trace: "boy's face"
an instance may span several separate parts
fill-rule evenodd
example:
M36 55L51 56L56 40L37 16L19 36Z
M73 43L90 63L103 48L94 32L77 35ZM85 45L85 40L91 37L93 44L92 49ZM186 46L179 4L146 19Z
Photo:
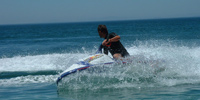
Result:
M98 31L100 38L105 38L104 32L103 34L101 31L100 31Z

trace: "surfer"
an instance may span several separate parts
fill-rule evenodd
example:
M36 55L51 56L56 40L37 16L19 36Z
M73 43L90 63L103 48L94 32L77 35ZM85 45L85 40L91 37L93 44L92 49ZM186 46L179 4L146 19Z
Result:
M121 43L120 40L120 36L113 32L112 33L108 33L107 27L104 25L99 25L98 27L98 31L100 38L104 38L105 40L102 42L101 47L102 48L104 49L104 53L108 55L108 51L112 54L113 58L118 59L122 57L125 57L130 56L126 49L125 48Z

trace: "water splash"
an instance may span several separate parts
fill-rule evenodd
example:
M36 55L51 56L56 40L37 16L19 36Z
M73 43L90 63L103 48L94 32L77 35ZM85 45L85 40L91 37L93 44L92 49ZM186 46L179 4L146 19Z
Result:
M170 43L164 43L159 44L156 40L155 43L138 43L138 45L131 46L127 48L128 52L133 56L134 62L131 64L123 65L119 65L115 64L110 66L98 66L101 70L96 72L92 72L84 71L71 75L64 80L62 85L57 88L64 89L95 89L116 88L133 87L131 88L147 87L172 86L184 84L200 84L200 58L200 48L195 46L194 47L190 47L182 45L178 46ZM38 83L45 82L49 82L54 83L58 76L60 72L64 70L80 59L91 54L87 51L83 53L72 53L50 54L40 55L18 56L10 58L0 58L0 74L1 76L0 81L0 85L15 84ZM6 72L15 74L14 76L2 78L3 74L8 73ZM45 71L54 71L49 74L45 74ZM23 75L17 75L17 73L21 73ZM32 74L37 72L40 74ZM95 52L97 50L91 50ZM26 72L26 74L22 73Z

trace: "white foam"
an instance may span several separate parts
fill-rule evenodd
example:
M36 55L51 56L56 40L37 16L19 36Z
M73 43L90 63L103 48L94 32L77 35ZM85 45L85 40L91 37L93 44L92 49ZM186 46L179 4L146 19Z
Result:
M11 86L15 85L13 86L26 84L33 83L48 83L46 82L50 83L54 83L56 81L57 77L57 75L37 75L35 76L30 75L26 76L22 76L8 79L0 80L0 86Z
M148 86L150 87L159 85L163 86L172 86L182 84L196 84L200 83L200 47L174 46L170 45L150 46L142 44L138 46L134 46L127 48L128 52L134 57L141 55L147 59L159 60L161 59L165 61L162 66L165 66L165 70L160 73L156 74L156 77L153 77L154 76L150 67L142 64L134 65L123 66L123 71L119 67L115 70L101 74L95 74L98 76L94 76L94 74L89 75L85 74L78 74L75 76L84 75L75 80L82 84L77 84L75 88L89 88L93 86L94 89L101 88L109 88L116 87L114 88L133 87L143 87ZM18 56L10 58L0 58L0 72L13 71L13 72L18 71L32 71L55 70L64 70L68 67L75 63L80 59L85 57L90 54L86 52L84 53L75 53L53 54L38 55L30 56ZM27 76L21 76L8 79L4 79L0 80L0 83L5 85L8 84L18 84L35 83L46 82L50 82L54 83L58 76L59 75L29 75ZM101 79L105 79L107 83L106 85L103 85L104 81L100 81L101 85L89 82L95 81L96 77ZM87 77L92 79L86 79L87 84L83 85L84 81L79 79L83 77ZM147 81L142 81L139 79L147 79L152 77L153 83ZM112 79L120 81L116 84L112 82ZM106 79L111 79L111 82L112 83L107 82ZM114 65L112 69L117 68ZM70 83L73 79L69 80ZM127 81L126 79L132 79L130 80ZM73 86L73 84L70 85Z
M164 71L157 76L158 77L154 79L159 83L156 84L171 86L181 84L193 84L200 83L200 47L195 47L177 46L168 45L160 46L155 46L141 45L137 46L136 48L136 46L128 48L128 50L132 56L140 54L145 56L147 58L157 59L161 59L165 60L165 67L166 65L165 71Z
M35 71L52 70L63 70L67 67L74 63L83 56L86 54L45 54L47 55L43 55L27 56L18 56L11 58L1 58L0 61L0 72L9 71Z

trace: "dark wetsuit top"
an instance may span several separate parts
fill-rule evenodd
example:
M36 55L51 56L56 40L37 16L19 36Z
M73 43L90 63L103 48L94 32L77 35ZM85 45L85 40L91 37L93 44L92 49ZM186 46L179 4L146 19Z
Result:
M101 45L101 48L104 48L104 53L108 55L108 49L109 51L112 55L113 55L117 53L119 53L123 56L121 57L125 57L130 56L126 49L124 47L121 43L122 42L119 41L115 42L111 42L111 45L109 46L105 46ZM109 39L113 38L114 37L118 35L115 33L111 33L109 34L104 38L108 40Z

